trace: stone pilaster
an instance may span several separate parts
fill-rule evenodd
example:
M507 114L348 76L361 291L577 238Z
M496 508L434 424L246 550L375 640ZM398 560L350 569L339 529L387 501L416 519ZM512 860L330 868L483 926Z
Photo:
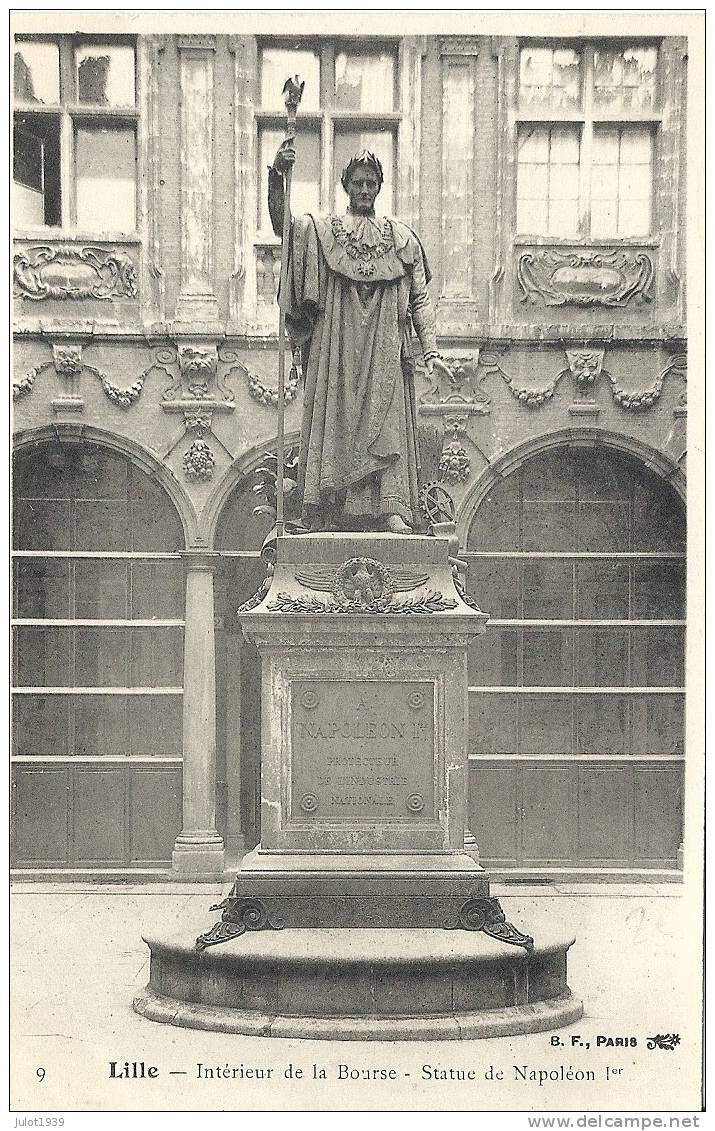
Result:
M224 869L224 846L215 826L216 762L216 746L214 600L214 574L219 554L189 549L184 554L186 578L183 725L183 828L176 841L172 857L173 869L178 876L188 879L220 879Z

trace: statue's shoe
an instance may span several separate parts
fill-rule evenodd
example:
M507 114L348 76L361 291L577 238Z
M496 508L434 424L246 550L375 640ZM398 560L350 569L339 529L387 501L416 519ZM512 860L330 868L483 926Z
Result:
M386 529L393 534L411 534L412 532L411 528L398 514L393 514L386 517Z

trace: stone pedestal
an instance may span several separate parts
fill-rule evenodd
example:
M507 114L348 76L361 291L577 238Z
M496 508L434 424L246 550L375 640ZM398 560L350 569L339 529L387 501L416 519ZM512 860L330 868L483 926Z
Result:
M257 608L239 614L244 633L257 645L262 661L261 843L238 871L236 894L263 899L269 911L295 926L336 925L336 914L346 926L439 926L471 896L488 895L488 878L464 849L466 789L467 645L485 626L487 616L465 604L454 589L446 539L369 534L315 534L280 539L277 564L269 594Z
M151 983L134 1008L155 1020L237 1032L340 1037L498 1035L564 1024L579 1017L582 1006L571 996L566 980L566 952L573 940L564 933L536 941L507 922L472 843L465 849L467 778L467 648L489 619L454 583L447 538L338 533L281 537L270 590L239 612L243 632L257 645L262 665L261 843L242 863L232 891L217 908L222 918L192 942L155 936L147 939L152 952Z

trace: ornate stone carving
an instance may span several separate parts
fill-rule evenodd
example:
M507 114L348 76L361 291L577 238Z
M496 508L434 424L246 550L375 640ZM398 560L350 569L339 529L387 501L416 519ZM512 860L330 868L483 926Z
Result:
M683 407L687 406L687 353L684 352L673 355L663 370L663 377L673 375L682 379L684 387L679 397L679 405Z
M470 460L465 449L457 440L447 443L443 449L439 465L440 478L454 484L467 481L471 472Z
M12 382L13 401L28 395L32 392L36 378L42 373L51 367L52 363L46 363L31 369L21 378Z
M109 250L92 247L77 247L70 245L39 245L19 252L14 256L13 275L15 297L21 297L33 301L52 299L93 299L110 300L118 297L137 298L136 268L129 255L120 250Z
M204 431L210 431L212 423L212 414L211 410L203 409L194 410L188 409L184 413L185 426L187 432L196 432L200 437Z
M210 397L210 384L217 374L217 346L198 347L191 345L178 345L178 357L181 376L187 388L189 396L198 399Z
M213 478L215 466L215 456L207 443L202 439L196 439L185 453L183 459L183 467L186 478L195 482L207 482Z
M622 386L617 378L610 373L607 373L612 389L613 398L618 405L624 409L636 411L652 407L661 395L663 384L663 374L658 374L651 386L643 390L627 390Z
M446 522L454 522L455 516L455 503L450 493L440 482L427 482L421 489L419 497L420 507L427 521L433 525Z
M585 348L577 350L566 349L565 352L570 371L575 378L577 385L581 388L590 388L601 372L605 351L604 349Z
M270 611L293 613L368 613L395 614L426 614L445 611L456 607L457 602L444 597L442 593L435 591L430 591L419 597L398 600L392 599L387 602L377 602L372 606L352 603L346 606L341 606L332 602L324 603L313 597L296 598L284 593L278 593L276 599L267 606Z
M651 301L653 297L654 266L650 257L644 252L612 251L560 251L548 249L523 252L517 262L517 279L522 291L522 301L553 306L564 305L622 307L633 301L642 303Z
M83 367L82 354L82 346L78 344L74 345L54 343L52 347L54 366L58 375L70 377L78 376L82 371Z
M430 378L430 388L419 397L422 410L435 411L438 405L440 412L454 408L459 408L468 413L486 414L489 410L490 400L480 386L482 378L479 377L480 351L477 347L470 355L447 356L443 358L448 371L448 377L440 369L435 368Z
M463 929L473 931L481 931L503 942L521 946L528 951L533 950L534 938L521 932L506 920L506 916L497 898L493 897L476 897L467 900L460 909L457 918L445 923L445 929Z
M195 945L196 950L200 951L209 946L238 937L247 931L255 931L267 929L281 930L284 924L274 916L272 920L264 903L256 897L237 896L235 884L233 890L221 903L211 906L210 910L222 910L222 919L212 927L210 931L197 937Z
M296 580L306 588L330 592L339 606L344 607L354 604L367 608L375 609L382 604L389 603L394 593L407 591L427 582L430 575L420 571L403 568L387 567L377 559L357 557L349 559L336 569L331 566L316 566L296 571Z
M513 379L501 369L498 369L500 374L507 384L515 398L530 408L538 407L553 398L556 388L563 372L556 375L550 383L544 386L531 388L523 385L517 385Z
M258 376L252 374L246 369L244 369L250 395L259 403L271 407L278 407L278 388L270 388L264 384ZM292 364L284 386L284 403L289 404L297 397L300 380L299 370L297 360L297 355L294 355Z

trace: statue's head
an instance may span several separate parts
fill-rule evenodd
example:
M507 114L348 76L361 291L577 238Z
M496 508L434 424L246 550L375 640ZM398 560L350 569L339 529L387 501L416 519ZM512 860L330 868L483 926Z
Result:
M350 208L352 212L367 214L372 213L376 196L379 192L384 180L383 172L380 160L371 151L365 150L352 157L341 173L341 183L350 199Z

